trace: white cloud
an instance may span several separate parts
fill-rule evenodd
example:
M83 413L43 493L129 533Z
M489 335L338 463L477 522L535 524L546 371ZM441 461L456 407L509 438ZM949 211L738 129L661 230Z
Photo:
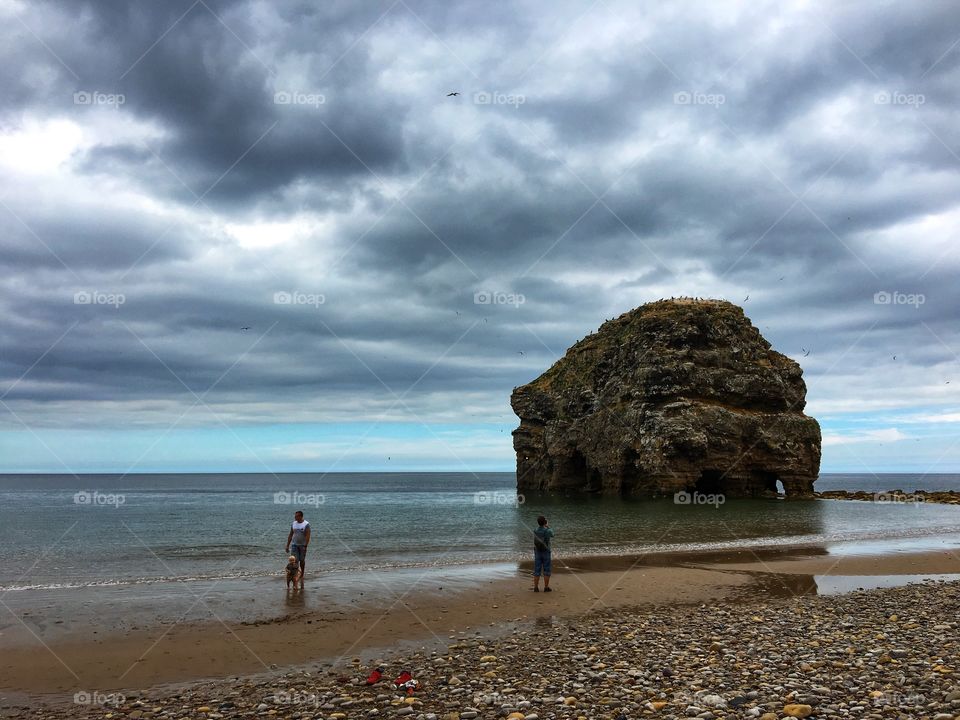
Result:
M824 433L821 444L825 447L843 445L867 443L891 443L911 439L913 437L902 433L898 428L887 428L874 430L858 431L846 434L840 433Z

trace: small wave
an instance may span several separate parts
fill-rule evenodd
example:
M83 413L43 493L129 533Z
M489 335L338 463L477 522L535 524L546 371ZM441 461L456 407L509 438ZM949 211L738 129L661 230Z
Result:
M245 571L231 573L186 575L180 576L165 576L111 579L98 579L30 584L16 584L4 586L0 585L0 592L12 592L34 590L51 590L118 587L145 585L160 583L192 582L201 581L215 581L263 577L282 576L282 572L266 572Z
M233 558L241 556L254 556L261 555L268 549L262 546L237 544L204 544L202 545L167 546L160 546L154 549L153 553L160 557L183 559L210 559Z

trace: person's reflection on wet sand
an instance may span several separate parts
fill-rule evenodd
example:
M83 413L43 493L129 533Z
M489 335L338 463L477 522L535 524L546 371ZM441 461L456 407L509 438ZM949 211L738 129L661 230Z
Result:
M285 605L289 608L301 608L305 607L305 591L303 587L294 586L293 588L287 586L285 597Z

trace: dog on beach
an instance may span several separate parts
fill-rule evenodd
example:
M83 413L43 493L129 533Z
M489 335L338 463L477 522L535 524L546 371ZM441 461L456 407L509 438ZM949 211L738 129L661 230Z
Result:
M290 555L288 558L288 562L285 569L286 571L286 577L287 589L291 586L292 583L295 588L300 576L300 567L296 556Z

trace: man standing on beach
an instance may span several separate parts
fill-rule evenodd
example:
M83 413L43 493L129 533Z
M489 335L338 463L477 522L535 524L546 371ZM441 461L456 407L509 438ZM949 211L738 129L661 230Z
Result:
M287 540L286 547L286 552L295 556L300 568L300 585L302 589L304 584L305 560L306 553L311 537L311 532L309 522L305 521L303 511L296 511Z
M534 592L540 592L539 585L541 574L544 578L544 592L552 592L550 587L551 567L551 540L554 535L553 530L549 528L546 518L542 515L537 518L538 527L534 531Z

